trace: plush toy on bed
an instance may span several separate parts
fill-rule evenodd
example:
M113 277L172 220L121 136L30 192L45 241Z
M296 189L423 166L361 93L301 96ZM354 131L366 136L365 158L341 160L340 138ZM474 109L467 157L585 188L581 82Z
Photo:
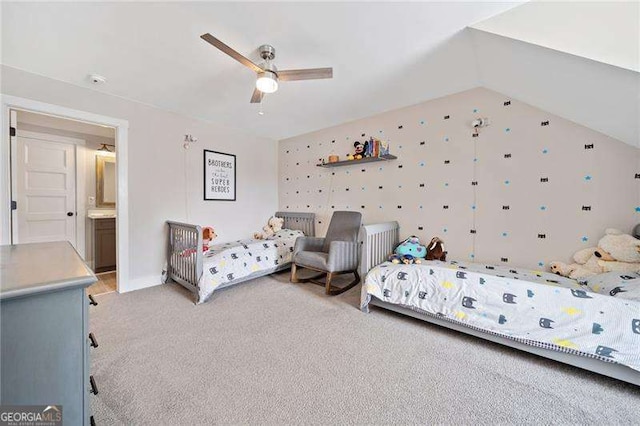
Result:
M434 237L430 242L427 248L427 252L426 257L427 260L433 260L446 261L446 256L447 252L444 249L444 243L439 237Z
M419 238L415 236L411 236L398 245L388 260L394 263L414 264L413 263L419 264L426 255L426 247L420 244Z
M203 243L203 251L205 252L209 250L211 242L218 236L215 232L213 227L203 227L202 229Z
M640 240L615 229L607 229L604 236L598 243L598 247L586 248L575 253L573 257L575 263L569 265L562 262L555 261L550 263L551 272L574 279L580 279L607 272L617 271L622 272L640 272Z
M272 236L283 228L284 220L285 219L273 216L268 220L268 225L263 227L263 232L258 232L254 233L254 239L264 239Z

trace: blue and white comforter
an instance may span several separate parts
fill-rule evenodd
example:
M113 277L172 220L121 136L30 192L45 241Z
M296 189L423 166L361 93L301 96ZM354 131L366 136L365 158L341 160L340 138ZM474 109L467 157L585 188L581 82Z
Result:
M223 287L234 281L262 272L272 270L291 262L296 238L303 235L302 231L292 230L282 230L271 239L261 240L252 239L240 240L230 243L214 245L204 254L203 265L203 274L199 281L198 290L199 296L198 304L206 301L216 289Z
M640 371L640 301L619 298L595 293L573 280L544 272L472 263L427 261L420 265L398 265L387 262L372 269L367 275L362 291L361 309L366 312L372 296L386 302L403 306L417 311L439 316L444 319L532 345L619 363Z

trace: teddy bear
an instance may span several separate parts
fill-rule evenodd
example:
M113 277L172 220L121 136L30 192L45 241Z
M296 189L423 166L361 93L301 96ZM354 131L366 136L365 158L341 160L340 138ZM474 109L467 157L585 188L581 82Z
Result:
M433 237L428 246L427 247L426 260L435 260L446 261L446 256L447 252L444 249L444 242L438 237Z
M639 240L616 229L606 229L604 237L599 240L597 247L587 248L579 251L573 256L575 263L568 265L562 262L550 262L551 272L574 279L580 279L606 272L618 271L621 272L640 272L640 240Z
M254 233L254 239L263 239L271 237L282 229L285 219L273 216L268 220L268 224L263 227L263 232L258 232Z
M597 249L594 254L598 259L598 264L603 270L603 272L612 272L616 271L623 272L640 272L640 240L617 229L607 229L603 238L599 241Z
M211 242L218 236L215 232L213 227L203 227L202 229L203 245L203 251L205 252L209 250Z

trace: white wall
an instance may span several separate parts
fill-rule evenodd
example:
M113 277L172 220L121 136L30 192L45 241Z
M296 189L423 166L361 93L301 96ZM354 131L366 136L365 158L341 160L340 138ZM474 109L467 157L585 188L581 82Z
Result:
M638 173L640 150L599 133L499 93L481 87L453 95L281 141L279 162L280 208L284 210L316 212L318 234L323 235L333 210L360 210L366 223L399 220L402 238L415 234L425 242L438 235L444 240L451 259L483 261L535 268L545 267L553 260L567 261L576 250L596 245L608 226L629 232L640 219L640 197ZM366 140L371 136L389 141L398 160L363 164L356 161L343 167L317 168L318 159L333 153L343 158L353 150L353 142ZM470 122L479 117L488 117L492 123L474 138Z
M166 240L166 219L177 220L214 226L221 242L248 236L261 227L266 220L277 209L277 180L276 141L251 135L248 128L246 132L203 121L189 118L131 101L3 66L1 88L2 93L126 120L129 124L128 156L129 160L129 227L130 277L128 288L138 288L158 284L165 256ZM203 201L203 152L204 148L237 154L237 202ZM187 132L200 139L188 152L182 148L182 142Z

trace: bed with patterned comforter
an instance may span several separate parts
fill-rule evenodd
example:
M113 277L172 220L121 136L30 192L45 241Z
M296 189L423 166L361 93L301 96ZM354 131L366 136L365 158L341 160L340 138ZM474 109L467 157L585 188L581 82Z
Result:
M408 265L386 262L371 269L367 275L362 291L361 309L366 312L372 297L422 313L529 345L622 364L640 372L640 301L596 293L575 281L545 272L473 263L428 261L418 265Z
M291 263L296 238L305 235L300 231L287 229L278 232L272 238L261 240L252 239L240 240L229 243L214 245L204 254L203 263L203 273L198 286L198 303L202 303L212 296L215 290L249 279L253 276L263 275L270 270L274 271L286 268Z

